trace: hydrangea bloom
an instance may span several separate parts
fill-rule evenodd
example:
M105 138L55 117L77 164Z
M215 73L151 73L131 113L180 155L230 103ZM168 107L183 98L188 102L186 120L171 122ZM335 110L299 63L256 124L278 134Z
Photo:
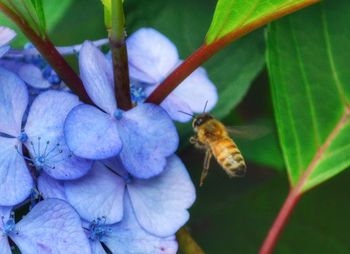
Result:
M128 55L130 75L133 85L132 90L133 98L136 102L143 101L165 78L172 71L181 63L176 47L169 39L157 31L151 28L142 28L131 35L127 40ZM204 68L200 67L187 78L160 104L169 114L175 121L185 122L191 120L191 116L181 113L180 111L190 114L195 113L202 113L204 106L208 101L206 110L210 111L215 105L218 98L216 88L212 82L210 81Z
M89 233L89 238L91 242L92 250L92 254L103 254L107 253L103 249L100 242L102 242L107 246L112 253L129 254L135 253L152 254L169 254L176 253L178 246L174 235L166 237L158 237L148 233L142 228L140 226L136 218L130 202L130 198L125 194L125 203L123 220L119 223L111 225L106 225L100 220L96 223L91 224L98 233L98 235Z
M80 105L74 108L67 117L65 125L65 134L67 143L72 152L78 156L90 159L103 159L115 156L120 153L120 157L127 170L133 175L142 178L148 178L157 175L164 169L167 157L174 153L178 145L178 137L175 126L164 110L156 105L148 104L141 104L128 111L125 112L117 108L116 100L114 94L114 88L112 67L101 52L91 42L85 42L80 53L79 63L81 75L85 88L90 97L99 108L88 105Z
M12 29L2 26L0 26L0 59L10 48L8 45L11 40L16 36L16 34Z
M0 207L0 215L2 219L0 222L0 254L11 254L11 249L8 240L8 236L18 247L22 254L47 253L64 254L62 253L78 254L82 253L87 254L91 253L90 245L82 228L81 221L75 210L65 202L57 199L49 199L39 203L19 222L15 223L13 216L10 215L12 207Z
M136 217L142 227L147 231L155 235L162 237L169 236L173 234L188 220L189 216L187 210L193 203L195 199L195 190L190 178L182 162L174 155L168 159L166 168L161 174L153 178L145 180L134 178L128 174L121 164L115 158L102 163L98 161L87 175L74 181L65 181L64 186L65 192L67 199L84 219L90 221L99 217L106 217L106 222L111 224L120 221L123 215L123 204L124 190L128 193ZM104 193L100 189L105 189Z
M0 67L0 175L2 183L0 187L0 205L14 205L24 200L30 193L33 186L33 181L25 163L25 159L30 161L38 171L44 170L48 174L53 177L59 179L72 179L77 178L85 174L91 168L91 162L85 159L81 159L72 154L65 144L63 133L63 124L67 114L73 107L79 104L78 98L74 95L64 92L48 91L39 95L31 106L25 126L22 129L22 119L28 103L28 91L23 81L14 74ZM30 158L22 155L22 144L29 150Z
M141 29L128 39L128 48L130 52L130 67L133 84L131 88L135 107L127 111L118 110L114 92L112 64L92 43L86 42L80 47L79 64L81 77L87 92L96 106L82 104L73 93L52 90L56 81L61 81L41 57L27 57L24 53L20 61L11 59L9 51L1 61L10 71L0 67L0 182L0 214L4 218L0 225L0 253L10 253L8 238L12 240L24 254L45 253L80 253L107 254L102 244L113 253L177 253L175 233L189 218L188 210L195 200L195 188L181 160L174 154L178 145L178 136L171 118L181 121L188 121L188 116L177 111L180 110L189 113L202 111L207 100L209 110L217 100L216 90L203 69L199 69L159 106L143 103L144 99L180 62L175 46L161 34L152 29ZM10 215L13 205L20 207L29 196L33 200L39 196L45 200L36 204L32 202L32 210L17 225ZM39 95L29 101L27 84L37 89Z

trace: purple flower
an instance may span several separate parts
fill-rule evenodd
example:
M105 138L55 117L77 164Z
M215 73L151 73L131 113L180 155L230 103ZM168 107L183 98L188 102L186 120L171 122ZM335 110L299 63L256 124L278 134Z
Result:
M88 240L82 228L81 222L79 217L72 207L62 200L54 199L49 199L39 203L20 221L16 224L11 213L12 207L0 207L0 214L3 218L0 222L0 254L11 254L11 250L8 241L8 236L18 247L22 254L45 253L65 253L78 254L83 253L89 254L91 251Z
M149 233L140 227L134 212L128 195L125 195L125 203L123 220L119 223L111 225L105 224L103 219L98 219L90 223L89 234L92 250L92 254L103 254L107 253L104 251L100 242L104 243L112 253L117 253L130 254L134 253L153 254L176 254L178 246L174 235L166 237L158 237Z
M130 173L135 176L141 178L148 178L156 175L162 172L166 164L166 158L171 155L176 151L178 144L178 137L175 126L165 111L160 107L150 104L141 104L131 110L125 111L118 109L114 93L114 88L112 66L106 59L104 55L90 42L85 42L81 50L79 59L80 71L85 88L90 97L99 108L88 105L80 105L74 108L69 114L65 123L65 134L67 144L73 153L81 157L91 159L105 159L119 154L123 164Z
M0 59L10 48L8 45L8 44L16 35L15 31L12 30L12 29L2 26L0 26Z
M59 179L74 179L82 176L91 168L92 162L72 155L65 143L63 135L63 123L69 111L74 107L80 103L76 96L66 92L48 91L41 94L36 98L31 107L24 128L22 128L23 115L26 110L28 102L28 91L23 81L13 73L4 69L0 68L0 178L2 182L0 186L0 205L8 206L17 204L23 201L30 193L33 186L33 181L24 160L29 161L37 170L39 174L43 170L52 177ZM22 144L26 147L29 152L30 157L22 156Z
M166 37L157 31L151 28L142 28L134 33L127 39L127 43L130 75L132 80L132 94L135 102L143 101L181 62L175 45ZM210 111L216 104L218 97L215 85L209 79L205 69L200 67L187 78L160 104L169 114L175 121L185 122L190 120L191 116L181 113L180 110L189 114L196 113L202 113L204 107L207 101L207 110Z
M167 159L167 165L164 171L159 175L148 180L134 178L125 170L120 162L116 158L101 162L97 161L88 174L81 178L76 180L64 182L65 195L68 201L77 211L84 220L88 221L92 221L97 218L106 217L106 224L112 224L120 221L123 217L123 207L125 204L124 196L127 194L130 198L132 209L141 227L148 232L159 237L167 237L172 235L189 219L189 214L187 210L193 203L195 199L195 188L181 160L174 155Z

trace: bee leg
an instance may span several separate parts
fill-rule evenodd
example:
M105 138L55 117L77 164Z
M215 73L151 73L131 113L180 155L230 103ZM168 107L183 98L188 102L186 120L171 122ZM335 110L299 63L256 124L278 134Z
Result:
M207 149L205 157L203 169L201 174L200 183L200 188L203 185L204 181L208 174L210 166L210 162L212 155L212 153L210 149Z
M191 144L195 144L199 143L198 138L196 136L192 136L192 138L191 136L189 140Z
M194 144L196 148L202 149L206 149L208 147L204 146L206 145L202 143L198 140L197 136L192 136L189 140L191 144Z

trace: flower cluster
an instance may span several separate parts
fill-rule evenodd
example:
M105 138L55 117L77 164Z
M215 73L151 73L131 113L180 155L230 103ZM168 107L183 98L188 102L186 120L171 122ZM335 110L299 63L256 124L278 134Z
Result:
M11 253L9 239L24 253L92 253L96 254L107 253L106 249L113 253L175 253L177 249L175 233L189 218L188 209L195 201L195 188L184 165L176 155L179 139L173 120L184 122L190 120L189 116L178 112L201 112L207 100L209 110L215 105L217 98L215 87L208 78L204 69L200 68L181 84L160 106L144 103L145 99L180 62L176 48L165 36L150 28L140 29L127 39L132 96L134 107L126 111L118 108L115 94L112 65L109 59L92 42L86 41L79 49L79 70L85 89L94 105L83 104L76 96L67 89L54 71L38 56L11 54L8 44L15 34L12 30L0 26L0 136L0 253ZM18 223L14 218L14 211L21 207L30 207L29 212ZM33 87L37 93L31 94Z

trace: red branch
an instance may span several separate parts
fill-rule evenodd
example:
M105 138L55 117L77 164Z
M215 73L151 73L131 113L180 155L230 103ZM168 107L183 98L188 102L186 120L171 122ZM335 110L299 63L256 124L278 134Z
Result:
M305 0L304 2L296 4L287 8L282 9L276 12L250 23L244 25L238 29L232 32L208 45L204 44L191 55L168 76L153 92L147 99L146 102L148 102L156 104L160 104L178 85L196 69L211 57L226 46L236 40L254 30L270 22L288 14L291 13L315 3L319 2L321 0Z
M86 103L93 104L91 100L87 94L85 90L82 82L78 75L74 71L60 54L52 43L47 36L44 38L40 37L26 22L13 11L5 5L0 3L0 10L10 18L22 31L26 36L33 44L41 54L62 79L70 89L78 95L82 101Z
M329 146L336 137L347 122L350 116L350 107L346 107L345 111L343 115L335 127L327 138L323 144L318 150L315 156L307 168L304 173L300 178L298 182L291 190L272 226L269 231L267 236L260 250L259 254L268 254L272 253L281 234L290 216L301 196L305 190L303 189L308 178L311 175L317 164L322 157L324 153Z

